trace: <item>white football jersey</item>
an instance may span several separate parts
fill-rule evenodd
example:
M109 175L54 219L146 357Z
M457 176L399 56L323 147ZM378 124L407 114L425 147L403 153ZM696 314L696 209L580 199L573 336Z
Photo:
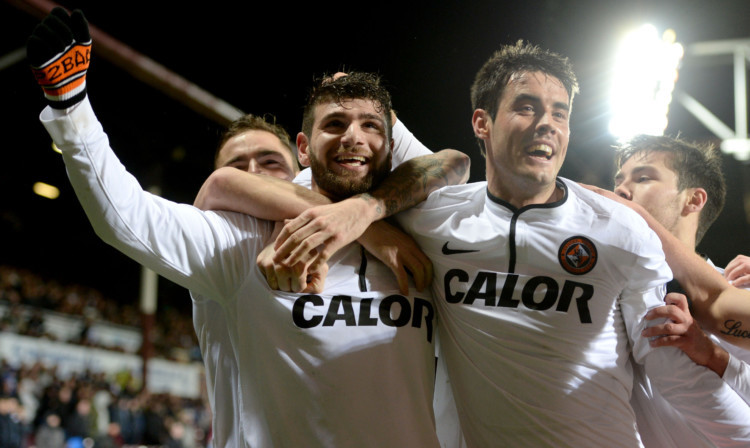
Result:
M634 365L635 382L631 402L636 413L639 433L646 448L717 447L710 441L678 412L653 386L640 365ZM730 353L730 362L722 378L731 387L747 402L750 402L750 395L748 395L748 386L750 378L747 363L750 359L750 351L737 347L715 337L710 336L713 341L721 346ZM723 269L716 268L711 261L706 260L719 271L723 273Z
M432 194L424 203L399 215L399 221L432 260L435 273L433 289L440 322L440 355L444 357L465 441L469 447L519 446L580 447L640 447L633 409L629 403L633 380L628 358L631 352L672 404L697 422L715 441L750 441L750 431L741 428L750 417L747 408L715 374L692 363L681 351L671 348L652 350L640 334L647 323L642 318L649 308L661 305L666 283L672 278L657 237L634 211L561 178L557 184L566 193L560 202L517 208L488 194L485 182L444 188Z
M112 152L107 138L87 99L69 111L44 110L40 119L62 152L70 180L97 234L129 257L191 291L195 326L205 363L209 397L214 415L213 447L437 447L432 406L434 374L434 311L431 297L412 290L408 296L400 295L395 277L382 263L365 254L357 243L348 246L331 259L324 294L293 294L270 290L256 265L256 255L271 241L272 223L235 213L202 211L187 204L177 204L143 191Z

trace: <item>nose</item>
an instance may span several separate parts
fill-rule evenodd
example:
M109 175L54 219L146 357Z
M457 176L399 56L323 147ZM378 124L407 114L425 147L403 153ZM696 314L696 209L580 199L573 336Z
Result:
M537 123L537 133L540 135L545 135L549 134L552 135L556 134L558 130L552 117L550 112L544 112L540 117Z
M258 174L262 174L263 172L259 163L254 159L250 159L248 163L248 167L247 170L249 173Z
M356 123L351 123L342 135L341 140L341 145L345 148L351 148L359 146L363 143L361 139L362 133L359 127Z
M632 200L632 195L631 191L627 188L626 184L623 182L616 186L614 190L615 194L627 200Z

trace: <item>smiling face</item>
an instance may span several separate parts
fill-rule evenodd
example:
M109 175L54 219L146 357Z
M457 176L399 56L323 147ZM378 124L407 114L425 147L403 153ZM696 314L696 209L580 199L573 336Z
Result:
M248 130L232 137L223 145L216 159L216 167L231 166L250 173L267 175L287 180L293 180L295 173L295 163L289 149L272 133L261 130Z
M675 233L692 189L679 190L677 173L669 168L669 154L665 152L654 151L646 153L637 153L624 162L615 177L615 193L642 206L661 224L672 233Z
M533 203L544 203L555 199L555 180L565 158L570 135L569 124L570 100L566 89L556 77L540 72L521 72L511 77L502 94L494 121L487 111L478 108L474 113L473 120L475 135L484 142L487 156L487 180L490 193L519 207Z
M313 189L335 199L340 199L368 191L391 171L391 143L388 139L386 130L387 126L383 110L370 100L356 99L349 99L338 102L327 102L316 105L314 112L315 117L309 137L302 133L298 134L297 141L300 163L312 167Z

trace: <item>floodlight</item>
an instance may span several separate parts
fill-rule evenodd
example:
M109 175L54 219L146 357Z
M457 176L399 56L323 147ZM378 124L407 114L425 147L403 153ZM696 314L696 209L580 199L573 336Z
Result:
M33 186L33 191L38 195L50 199L55 199L59 196L60 192L58 188L43 182L36 182Z
M684 53L683 46L675 41L675 34L673 30L666 30L660 38L657 30L654 26L647 24L625 36L621 43L616 56L610 95L612 114L609 130L617 139L626 139L637 134L662 135L667 126L667 114L678 72L679 65Z

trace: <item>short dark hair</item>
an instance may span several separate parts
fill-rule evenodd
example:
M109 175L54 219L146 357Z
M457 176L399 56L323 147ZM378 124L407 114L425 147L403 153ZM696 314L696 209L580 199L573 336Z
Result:
M698 228L696 234L696 244L701 240L709 228L719 215L724 207L726 196L726 186L722 168L722 161L720 153L713 144L684 141L678 137L645 135L638 135L615 147L616 151L616 166L618 171L625 162L637 154L647 154L657 152L669 154L667 161L668 167L677 174L677 187L679 191L689 188L703 188L707 194L707 201L700 214Z
M570 62L568 58L523 41L519 40L513 45L506 45L492 55L479 70L471 87L471 101L473 110L482 109L487 111L491 118L495 119L503 92L513 75L524 72L541 72L559 79L568 93L571 107L574 96L579 90L577 79ZM485 149L480 139L480 150L484 156Z
M219 168L216 164L219 158L220 153L227 141L236 136L248 131L255 130L266 131L276 136L280 141L291 153L294 166L290 168L297 172L299 168L297 162L295 147L291 143L290 137L286 130L280 125L276 123L276 119L273 115L267 114L262 117L250 114L246 114L230 123L225 131L223 132L216 150L214 158L215 168Z
M383 113L386 124L386 139L390 140L392 133L392 120L391 115L392 103L390 94L383 84L381 79L377 74L362 72L351 72L334 80L332 76L326 75L316 81L313 88L309 91L308 99L303 112L302 132L309 138L311 137L315 116L315 110L316 106L325 102L333 102L340 104L346 100L359 99L369 100L373 102L378 113Z

